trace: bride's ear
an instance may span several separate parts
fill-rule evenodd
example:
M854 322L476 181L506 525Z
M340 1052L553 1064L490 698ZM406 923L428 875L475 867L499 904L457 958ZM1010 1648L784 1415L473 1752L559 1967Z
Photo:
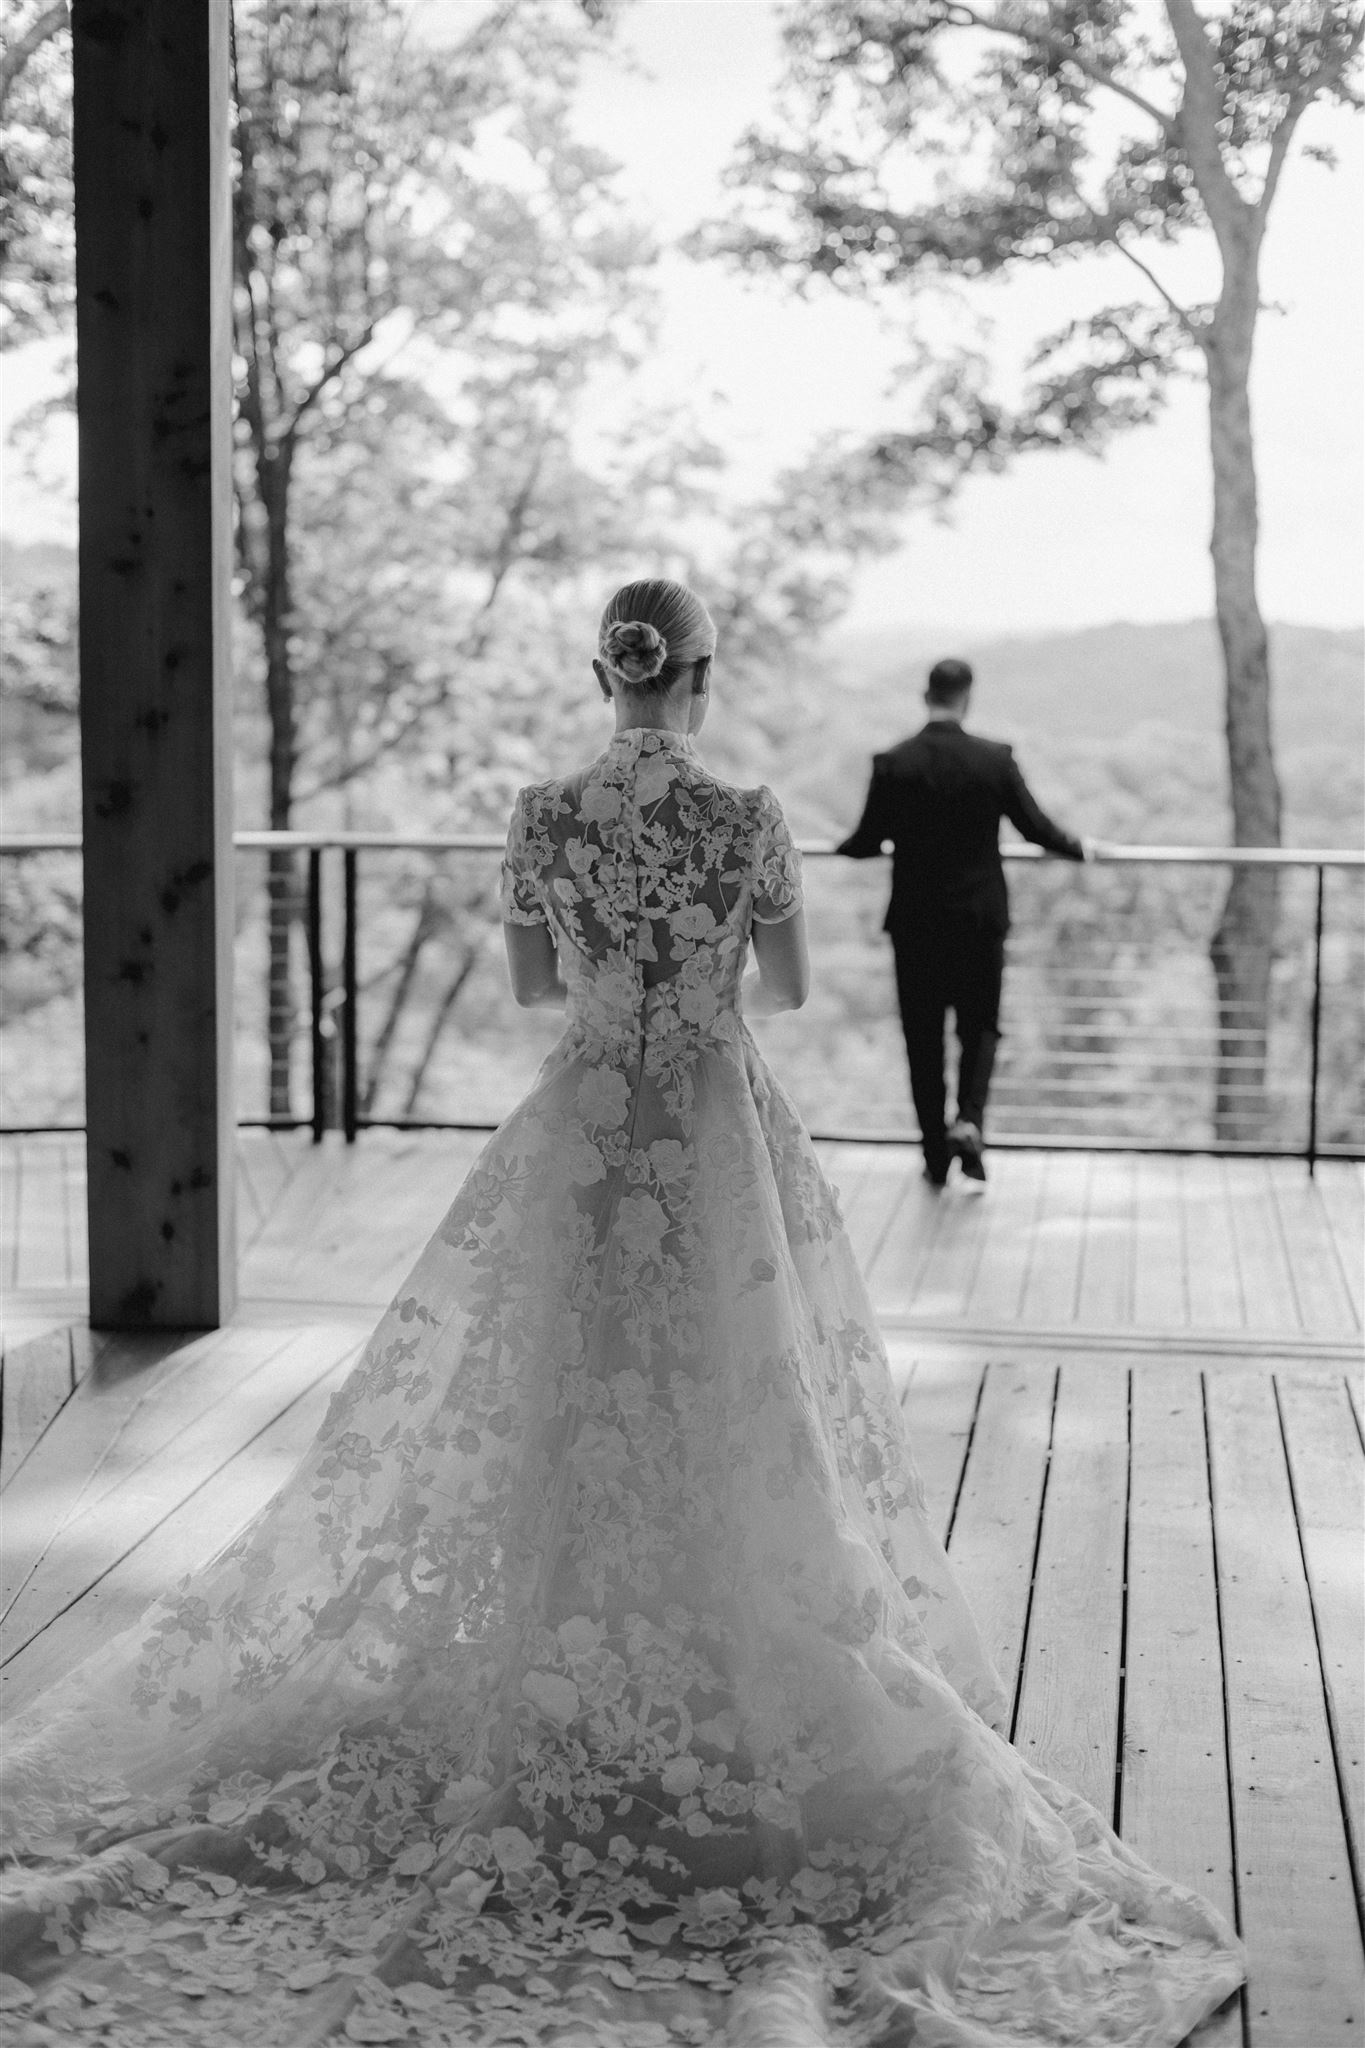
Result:
M709 684L712 656L708 655L698 659L694 666L691 685L691 691L694 696L699 696L704 694Z
M604 700L611 702L613 693L607 673L601 661L594 659L592 663L593 671L598 681Z

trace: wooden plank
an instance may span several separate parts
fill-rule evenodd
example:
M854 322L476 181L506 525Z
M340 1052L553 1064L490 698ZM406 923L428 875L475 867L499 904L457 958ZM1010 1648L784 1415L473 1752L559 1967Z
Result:
M20 1289L62 1289L69 1284L64 1173L60 1145L42 1136L22 1140L22 1192L16 1259L15 1286Z
M270 1357L270 1346L282 1351L287 1338L266 1328L234 1325L199 1347L184 1361L180 1370L157 1386L155 1399L142 1398L109 1427L97 1470L91 1471L79 1496L72 1504L67 1522L98 1510L104 1501L144 1467L169 1449L174 1455L206 1418L215 1429L228 1419L250 1382ZM9 1531L12 1543L18 1537L26 1509L18 1502Z
M1354 1416L1358 1434L1365 1440L1365 1391L1362 1387L1359 1375L1355 1373L1349 1373L1346 1377L1347 1393Z
M1266 1162L1267 1174L1285 1246L1304 1330L1316 1337L1349 1337L1357 1333L1359 1325L1319 1189L1301 1161L1277 1160Z
M1134 1324L1143 1329L1184 1328L1190 1320L1186 1288L1186 1261L1180 1205L1180 1177L1178 1161L1151 1155L1137 1156L1136 1225L1134 1275Z
M229 0L108 0L72 15L76 277L85 1061L92 1321L100 1328L208 1328L230 1313L235 1280L235 1132L232 1122L232 449L231 206L228 121Z
M1333 1236L1341 1272L1349 1294L1358 1326L1365 1321L1365 1169L1349 1161L1319 1161L1316 1169L1315 1182Z
M237 1138L237 1168L236 1189L238 1205L238 1238L239 1252L252 1242L268 1214L268 1206L263 1203L257 1188L253 1171L254 1155L257 1149L251 1141L259 1134L249 1131L239 1131Z
M1108 1819L1114 1811L1120 1681L1123 1660L1124 1564L1128 1453L1128 1374L1077 1363L1060 1369L1048 1475L1014 1742L1028 1760L1081 1794Z
M906 1150L877 1147L875 1157L865 1168L847 1222L849 1237L861 1270L869 1279L877 1257L891 1230L902 1204L919 1174L918 1154Z
M940 1539L946 1541L983 1385L985 1365L980 1359L903 1338L892 1354L898 1356L903 1345L912 1363L901 1398L911 1452L925 1488L929 1519Z
M1136 1161L1131 1153L1108 1156L1092 1155L1075 1320L1083 1327L1117 1331L1128 1327L1132 1322L1136 1175Z
M132 1626L146 1607L187 1571L216 1555L267 1502L288 1477L316 1434L332 1392L349 1370L355 1354L354 1341L334 1328L311 1333L319 1376L250 1441L168 1515L0 1672L0 1681L6 1712L18 1711L89 1655L99 1653L118 1631Z
M1033 1235L1033 1251L1019 1313L1022 1322L1040 1328L1063 1328L1075 1322L1091 1160L1084 1154L1052 1153L1047 1158L1045 1183L1039 1217Z
M332 1152L327 1170L302 1172L291 1185L244 1261L243 1290L257 1297L343 1295L348 1301L381 1307L391 1298L440 1222L485 1141L481 1134L442 1134L437 1139L385 1134L379 1144L338 1157Z
M1200 1376L1186 1366L1152 1362L1135 1368L1132 1377L1127 1636L1119 1832L1153 1867L1211 1900L1233 1924L1236 1908L1212 1517ZM1200 2048L1242 2048L1241 2014L1235 2005L1222 2010L1199 2034Z
M6 1542L0 1564L0 1619L7 1612L55 1536L90 1488L98 1485L100 1472L131 1415L191 1367L203 1350L218 1340L210 1336L187 1343L165 1336L125 1336L113 1357L101 1361L100 1369L87 1374L22 1465L5 1493Z
M1234 1158L1224 1162L1230 1193L1230 1208L1237 1245L1248 1329L1263 1333L1298 1333L1303 1325L1268 1172L1268 1161Z
M0 1381L0 1488L7 1487L74 1390L76 1381L70 1329L58 1328L30 1342L5 1346Z
M932 1254L922 1271L911 1309L916 1316L935 1323L963 1321L978 1266L984 1254L990 1231L989 1201L964 1192L960 1183L939 1199L940 1217Z
M1318 2048L1359 2038L1361 1945L1314 1629L1273 1391L1268 1375L1210 1376L1206 1388L1241 1925L1252 1958L1247 2000L1250 2048Z
M987 1648L1009 1692L1016 1689L1028 1605L1037 1530L1050 1443L1056 1369L1048 1364L992 1364L988 1367L949 1552L978 1621Z
M70 1267L70 1283L77 1292L84 1292L90 1285L90 1250L86 1228L86 1148L82 1139L70 1139L65 1156L65 1221L68 1225L68 1263Z
M0 1139L0 1289L7 1293L16 1286L18 1238L22 1199L21 1141L16 1138Z
M866 1275L878 1312L898 1316L912 1313L921 1279L933 1257L948 1198L924 1182L917 1174L903 1177L899 1186L896 1205Z
M1246 1326L1246 1313L1236 1239L1229 1209L1228 1188L1222 1159L1190 1158L1179 1161L1181 1214L1186 1260L1189 1324L1195 1330L1240 1330Z
M1358 1887L1365 1864L1365 1611L1362 1560L1365 1555L1365 1464L1343 1377L1322 1371L1310 1377L1301 1372L1276 1377L1277 1398L1288 1456L1299 1534L1306 1565L1340 1785Z
M970 1323L986 1327L1008 1325L1016 1321L1030 1263L1044 1185L1045 1155L1037 1152L991 1153L989 1199L983 1206L987 1224L987 1237L964 1314Z
M251 1236L255 1234L272 1214L302 1160L310 1155L311 1134L298 1132L282 1133L266 1129L240 1129L237 1136L239 1170L252 1216ZM364 1141L368 1151L374 1140L382 1145L387 1133L368 1133Z
M47 1547L38 1566L4 1619L2 1659L7 1662L86 1592L101 1577L287 1411L335 1364L338 1353L355 1349L346 1334L335 1331L276 1332L253 1330L255 1358L252 1369L241 1377L229 1398L216 1400L149 1457L140 1460L97 1496L92 1488ZM217 1353L201 1360L198 1377L212 1388L221 1378Z

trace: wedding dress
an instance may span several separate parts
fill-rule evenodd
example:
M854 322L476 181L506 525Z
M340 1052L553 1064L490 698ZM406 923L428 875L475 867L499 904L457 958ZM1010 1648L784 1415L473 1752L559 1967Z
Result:
M504 872L506 916L551 928L568 988L568 1028L522 1104L489 1142L289 1481L234 1542L24 1715L9 1739L9 2041L227 2044L323 2041L666 2043L1144 2044L1174 2044L1242 1980L1239 1944L1212 1907L1146 1868L1080 1799L1036 1772L1003 1740L1003 1695L925 1509L863 1283L806 1133L744 1027L738 994L752 920L779 922L800 903L798 863L775 799L718 782L677 734L629 730L584 772L521 793Z

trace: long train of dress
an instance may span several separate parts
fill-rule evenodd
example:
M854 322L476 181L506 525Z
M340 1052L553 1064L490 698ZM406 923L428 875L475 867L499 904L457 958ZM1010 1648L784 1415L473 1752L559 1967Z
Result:
M570 981L570 1026L525 1100L485 1148L290 1479L234 1543L35 1706L10 1733L6 1983L16 2046L87 2037L118 2044L419 2040L431 2044L908 2043L924 2048L1176 2043L1241 1982L1240 1946L1213 1907L1143 1865L1083 1801L1030 1768L1002 1736L1002 1693L925 1509L865 1287L807 1135L742 1024L737 990L751 919L786 916L798 898L795 860L772 798L727 789L673 735L623 735L585 775L523 794L509 846L509 916L554 929Z

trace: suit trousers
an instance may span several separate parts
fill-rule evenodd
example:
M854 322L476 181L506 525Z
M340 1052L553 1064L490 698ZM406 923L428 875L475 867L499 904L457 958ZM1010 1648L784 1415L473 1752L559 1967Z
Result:
M932 1169L946 1165L946 1104L945 1037L947 1011L952 1010L960 1051L956 1116L984 1130L986 1103L1000 1033L999 1020L1006 935L998 931L969 924L933 924L892 929L898 998L909 1064L911 1090L927 1161Z

